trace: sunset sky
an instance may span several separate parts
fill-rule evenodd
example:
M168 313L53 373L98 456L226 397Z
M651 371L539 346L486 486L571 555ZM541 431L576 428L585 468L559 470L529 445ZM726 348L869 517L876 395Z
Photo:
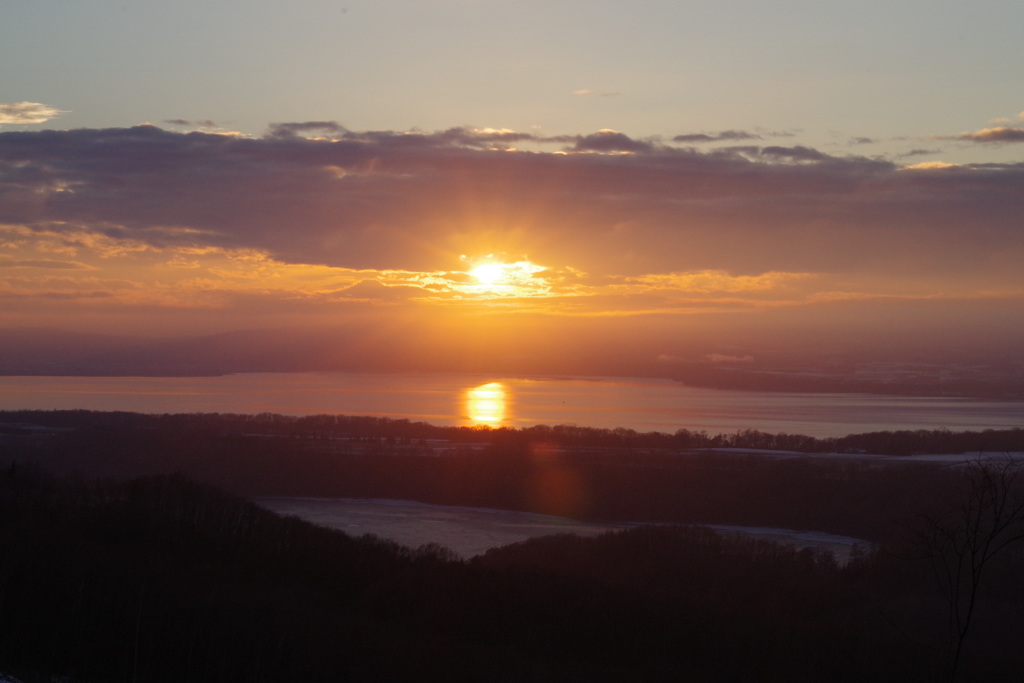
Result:
M921 0L656 2L453 0L181 0L15 0L0 30L0 327L179 336L256 329L304 330L339 325L361 340L366 354L403 337L423 355L481 334L508 356L571 355L578 341L664 364L691 354L743 362L767 345L881 347L1013 345L1024 339L1024 3Z

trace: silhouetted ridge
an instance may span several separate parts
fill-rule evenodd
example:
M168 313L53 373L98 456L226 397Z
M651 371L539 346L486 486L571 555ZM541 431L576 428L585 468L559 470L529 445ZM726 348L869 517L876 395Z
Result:
M64 681L79 683L387 680L520 681L594 680L933 681L949 677L943 638L948 604L931 582L936 562L945 559L902 540L841 567L826 555L755 540L721 536L707 529L652 526L590 538L557 536L506 546L464 563L438 545L411 549L372 537L355 538L266 511L245 500L176 474L98 481L56 478L24 459L0 465L0 670L28 683ZM878 507L913 526L923 513L955 530L961 522L941 512L969 490L956 470L923 467L843 468L737 457L718 469L711 455L673 473L671 460L650 456L650 465L628 458L626 468L605 470L601 462L552 463L582 477L589 470L608 474L584 482L609 486L594 495L627 506L655 498L672 514L671 499L653 488L660 480L678 504L703 492L705 509L763 496L773 506L788 498L817 518L850 503L828 508L847 488L861 496L872 487L890 486L857 511L862 517ZM960 658L959 681L1013 681L1023 663L1018 646L1024 631L1024 544L1015 544L992 560L973 604L976 627ZM323 460L346 478L361 471L376 486L420 484L422 476L462 481L450 495L477 491L488 467L513 491L527 480L509 476L532 461L512 456L489 463L487 452L447 458L367 454ZM126 452L161 445L157 460L184 447L200 459L219 459L225 443L258 462L260 444L292 444L292 439L242 438L195 432L170 441L172 431L108 429L83 452L89 457L128 434ZM92 433L82 430L6 438L42 451ZM281 449L292 469L310 466L309 451ZM417 462L443 468L406 471ZM623 480L629 471L643 474L643 480ZM1019 480L1007 491L1019 497Z

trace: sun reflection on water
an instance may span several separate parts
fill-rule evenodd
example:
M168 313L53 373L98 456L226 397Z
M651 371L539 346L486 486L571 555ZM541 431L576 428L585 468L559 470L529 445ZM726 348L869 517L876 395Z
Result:
M466 390L466 413L474 423L495 427L500 426L506 418L507 407L505 386L499 382L492 382Z

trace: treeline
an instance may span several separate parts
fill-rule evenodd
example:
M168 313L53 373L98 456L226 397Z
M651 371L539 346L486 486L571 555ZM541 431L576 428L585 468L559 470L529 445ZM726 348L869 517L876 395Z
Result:
M499 508L560 515L585 520L755 525L817 530L885 542L900 532L898 523L943 502L956 483L956 473L943 466L918 463L880 466L844 459L785 457L781 458L669 448L563 445L581 428L521 430L470 430L443 427L451 434L472 433L476 442L449 442L443 456L425 457L435 451L433 445L420 445L415 434L383 436L392 421L363 418L334 420L346 428L330 438L295 428L299 418L223 416L149 416L120 413L69 412L21 415L55 430L8 435L0 445L0 467L10 463L34 463L55 472L84 479L181 473L242 496L302 496L405 499L438 504ZM508 436L486 441L486 436Z
M275 515L248 502L174 475L89 483L55 479L33 467L13 464L0 472L0 671L30 683L73 680L77 683L193 681L200 682L481 680L496 681L752 680L763 681L930 681L948 679L949 665L941 635L944 600L930 589L926 564L885 553L865 556L845 568L821 554L689 528L649 527L587 539L570 536L548 537L495 550L466 563L437 548L408 549L371 537L355 538ZM978 604L979 628L961 667L961 681L1010 681L1019 675L1024 592L1017 581L1024 559L1018 554L1003 557Z
M481 443L504 446L523 446L539 443L569 449L592 448L681 450L719 448L730 448L793 451L805 453L857 453L895 455L1024 451L1024 428L954 432L946 429L884 431L823 438L783 433L772 434L749 429L728 433L710 434L704 430L680 429L673 433L643 432L625 428L595 428L572 425L538 425L526 428L475 426L445 426L407 420L368 416L329 415L292 416L269 413L251 414L200 413L155 415L126 412L99 412L83 410L19 410L0 412L0 433L25 433L24 424L62 428L129 427L281 436L312 440L353 439L407 445L413 442L429 447L429 441L444 441L456 444Z

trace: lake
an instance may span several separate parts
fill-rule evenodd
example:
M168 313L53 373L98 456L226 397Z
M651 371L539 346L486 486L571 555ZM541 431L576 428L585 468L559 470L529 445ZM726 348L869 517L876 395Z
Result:
M445 373L389 374L317 372L313 373L254 373L209 377L0 377L0 409L78 409L164 413L214 412L252 414L266 412L294 415L329 414L367 415L451 425L478 425L527 427L538 424L563 424L672 433L681 428L726 434L745 429L826 437L865 432L904 429L980 430L1024 427L1024 402L928 397L905 397L859 394L820 394L722 390L692 387L668 380L623 378L497 377Z

